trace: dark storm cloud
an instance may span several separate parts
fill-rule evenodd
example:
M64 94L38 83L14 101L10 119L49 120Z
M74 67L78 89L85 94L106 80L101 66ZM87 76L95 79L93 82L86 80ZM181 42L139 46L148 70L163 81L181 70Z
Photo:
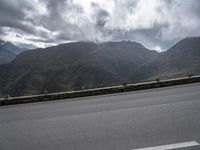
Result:
M7 0L1 0L0 3L0 27L8 27L20 29L26 32L31 33L31 34L35 32L34 28L32 28L32 26L25 24L24 23L26 15L25 11L32 10L31 5L30 5L24 1L23 0L18 3L19 2L10 1L14 3L11 3Z
M0 37L5 37L3 36L8 35L11 33L16 33L15 37L19 38L23 35L27 36L28 35L40 36L41 37L48 38L48 36L46 32L41 30L41 29L36 28L39 27L34 25L30 20L32 20L27 16L32 12L33 12L37 10L31 1L22 0L18 1L15 0L11 1L5 0L1 0L0 3ZM6 39L9 40L9 39L10 38Z
M53 38L51 34L49 33L57 32L57 33L54 38L60 37L65 38L61 40L76 40L76 35L78 35L79 34L73 32L81 29L77 27L77 24L75 24L71 23L66 20L70 18L65 18L64 19L63 14L67 14L69 12L73 14L76 13L81 13L81 7L77 5L73 5L72 1L70 0L43 0L37 1L36 5L35 5L30 1L24 1L24 3L19 2L21 1L15 0L10 2L6 0L2 0L1 2L0 0L0 25L1 33L0 37L4 35L2 33L6 32L9 30L4 30L5 27L10 29L11 28L13 33L14 32L27 36L30 35L37 36L39 39L44 38L41 40L32 40L35 38L27 38L27 40L31 40L31 42L41 42L48 43L51 41L56 43L56 39L51 39ZM42 4L46 7L48 12L44 14L41 14L37 12L40 8L37 8L37 4Z
M23 31L30 34L34 34L36 32L35 29L36 28L34 28L30 25L28 25L21 22L23 21L17 20L8 19L1 21L0 22L0 26L3 27L8 27L22 30ZM4 19L5 17L6 16L1 17L0 15L1 19Z
M102 10L99 10L97 17L97 26L103 27L106 23L108 20L109 14L106 10L100 9Z
M0 0L0 37L18 43L22 41L27 43L21 43L21 45L28 45L32 44L39 47L40 45L47 46L51 44L61 43L67 41L90 40L96 41L117 40L134 40L140 42L150 49L166 49L179 40L188 36L200 36L200 0L122 0L113 0L109 1L105 0L87 0L89 1L76 0Z
M64 41L65 40L78 40L80 39L85 36L81 33L84 28L84 26L81 26L81 27L76 23L78 22L69 21L74 19L76 19L74 18L80 19L79 15L82 13L83 13L82 7L76 4L74 4L72 0L57 0L59 1L51 0L43 0L43 1L48 9L48 14L42 16L38 16L39 19L35 21L35 20L32 21L36 23L34 24L42 24L44 28L45 28L52 32L56 32L57 33L55 36L56 39ZM80 20L80 24L81 22L83 20Z
M92 4L91 2L91 7L92 5L94 13L94 17L96 20L96 24L97 28L101 28L104 27L104 26L108 20L110 15L105 9L101 8L98 4L93 2Z
M25 15L22 8L21 10L18 4L17 5L15 4L9 3L9 1L7 0L1 0L0 3L0 13L1 17L6 16L3 18L5 21L6 17L8 19L12 19L10 18L14 19L21 20L23 19Z
M68 10L68 6L64 3L66 1L64 0L57 0L59 1L51 0L44 0L45 4L46 2L46 7L48 8L49 14L45 15L46 16L41 16L41 19L40 17L39 22L41 22L45 28L47 28L51 30L58 30L64 26L62 23L63 22L62 19L61 15L62 13L63 7L66 7Z

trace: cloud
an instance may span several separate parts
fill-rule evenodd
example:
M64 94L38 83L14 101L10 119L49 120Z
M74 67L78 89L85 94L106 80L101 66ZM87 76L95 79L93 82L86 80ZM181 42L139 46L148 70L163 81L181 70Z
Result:
M199 17L200 9L200 1L194 0L189 1L183 0L176 0L176 1L170 4L168 8L163 9L163 11L165 18L166 25L161 28L160 33L161 38L165 40L174 40L189 36L198 36L200 35L200 31L198 29L200 26L200 15Z
M96 21L96 26L101 28L104 27L107 22L108 22L109 14L106 10L102 9L98 9L96 13L98 14L95 15Z
M189 36L200 36L200 1L196 0L114 0L67 0L34 0L30 1L24 0L0 0L0 38L22 45L33 45L33 47L45 47L60 43L71 41L87 40L92 41L124 40L134 40L141 43L145 46L151 49L166 49L173 45L174 43L183 38Z

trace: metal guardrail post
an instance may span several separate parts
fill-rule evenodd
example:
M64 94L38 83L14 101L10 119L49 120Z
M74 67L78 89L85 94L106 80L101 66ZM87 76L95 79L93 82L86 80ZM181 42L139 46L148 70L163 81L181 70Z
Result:
M10 95L5 95L7 96L3 99L7 101L8 99L9 101Z

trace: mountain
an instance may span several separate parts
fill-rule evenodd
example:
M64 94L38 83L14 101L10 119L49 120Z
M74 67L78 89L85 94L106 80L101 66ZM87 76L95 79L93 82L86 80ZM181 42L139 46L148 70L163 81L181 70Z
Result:
M23 51L24 50L20 48L9 42L0 42L3 44L0 44L0 48L2 48L13 53L17 55Z
M200 74L200 37L196 37L194 38L187 38L182 40L168 50L160 53L147 49L139 43L129 41L111 42L100 43L86 42L79 42L69 43L43 49L38 49L26 51L21 53L9 64L0 65L0 93L3 95L9 94L12 96L38 94L42 93L46 90L49 92L57 92L73 90L87 89L108 86L123 84L124 82L129 83L133 83L154 79L158 77L164 79L174 77L184 76L188 74Z
M9 42L6 42L2 40L0 40L0 64L10 63L16 56L17 55L23 51L24 50L16 46Z
M0 47L0 64L3 64L11 62L13 59L14 61L14 59L16 55L15 54Z
M43 49L38 49L26 51L19 54L11 64L2 65L0 68L0 85L4 88L0 91L3 93L8 93L13 96L22 95L37 94L42 93L46 89L50 92L55 92L71 90L84 89L122 84L124 82L135 82L142 79L137 73L140 72L140 66L148 61L152 61L156 58L158 53L155 51L151 51L147 49L140 44L135 42L125 41L121 42L109 42L103 43L79 42L69 43Z
M161 53L159 57L153 62L146 65L146 70L151 71L151 73L149 73L150 78L160 77L163 78L167 78L184 76L188 74L200 74L200 37L189 37L182 40L166 51Z
M4 41L0 39L0 46L4 44L5 42Z

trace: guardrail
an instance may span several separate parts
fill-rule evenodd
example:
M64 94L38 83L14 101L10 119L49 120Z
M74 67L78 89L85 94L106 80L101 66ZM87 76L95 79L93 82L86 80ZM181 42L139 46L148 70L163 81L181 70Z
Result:
M102 95L107 94L111 94L116 93L133 91L150 89L163 87L179 85L192 83L199 82L200 82L200 76L192 76L194 77L175 78L177 79L163 80L161 81L157 80L152 82L148 82L135 84L131 84L125 85L127 84L117 86L100 88L86 90L76 91L65 92L46 94L36 95L30 96L12 97L8 97L4 99L0 99L0 106L9 105L20 104L29 103L40 102L56 100L73 98L91 96Z

